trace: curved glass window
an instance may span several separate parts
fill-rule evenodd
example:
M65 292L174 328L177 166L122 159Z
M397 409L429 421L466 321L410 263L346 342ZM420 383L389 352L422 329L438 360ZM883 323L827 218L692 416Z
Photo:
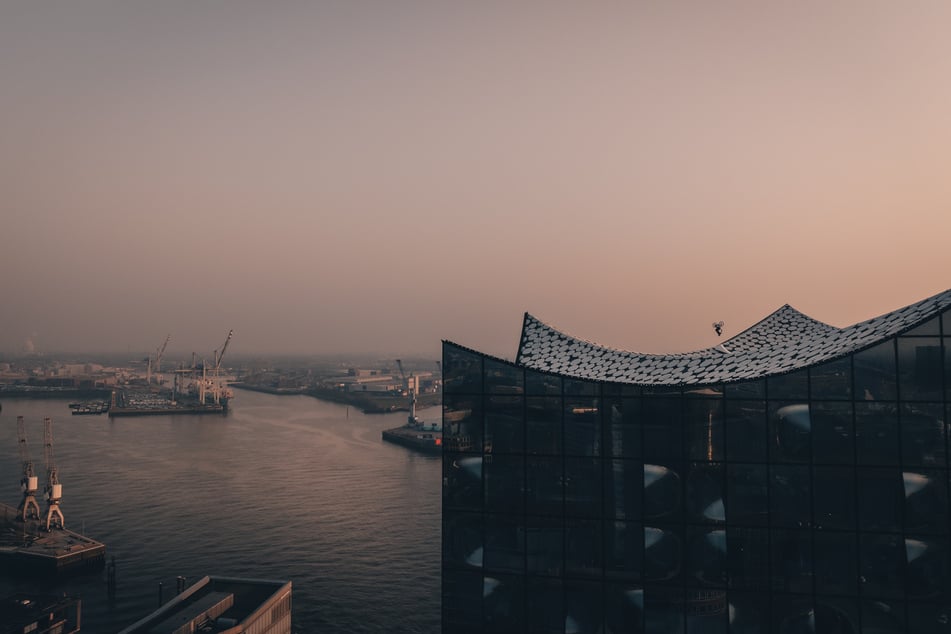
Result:
M943 377L943 357L940 337L898 337L898 348L899 392L902 400L933 401L942 399Z
M585 456L601 456L601 419L599 403L599 399L592 397L565 397L564 435L564 449L566 455Z
M861 530L876 531L896 531L901 529L901 518L904 501L904 488L902 474L898 468L877 468L863 467L857 469L858 501L858 523Z
M564 483L562 459L550 457L532 456L527 458L526 479L526 512L530 514L543 515L556 515L561 516L563 512L563 493Z
M606 517L611 518L640 520L642 516L641 504L643 488L644 466L642 462L634 460L612 460L606 462L604 477L604 501Z
M563 440L563 429L562 420L563 412L562 399L558 397L526 397L526 449L528 453L543 455L558 455L562 452Z
M856 526L856 510L854 469L850 467L824 466L814 466L813 471L813 512L815 527L821 530L828 529L841 529L854 530Z
M564 631L591 632L597 632L602 631L603 614L602 587L600 583L570 580L565 582L565 599L564 603L565 617L563 624Z
M725 406L725 414L727 430L726 435L726 449L727 459L732 462L766 462L767 456L767 421L765 401L726 401Z
M645 575L646 581L672 584L679 583L683 570L683 539L680 531L671 527L663 528L644 526Z
M536 396L550 395L553 396L561 396L562 392L562 381L561 377L532 370L525 369L525 390L526 394Z
M764 526L768 523L769 500L767 485L767 465L728 465L727 472L727 522L731 525Z
M601 461L597 459L585 458L565 458L565 515L580 517L602 517L602 482Z
M798 528L805 528L811 526L811 487L810 468L806 465L770 465L770 496L771 525Z
M897 397L896 365L894 340L889 340L853 355L854 394L857 401L894 401Z
M644 634L643 624L644 612L644 590L640 586L613 584L607 584L605 588L605 623L607 627L606 632L628 632L632 634Z
M688 399L685 404L685 417L687 440L688 459L696 461L722 461L725 456L724 436L723 403L721 399Z
M483 555L484 551L482 519L482 514L449 512L443 512L443 563L464 568L480 569L483 567Z
M523 398L519 396L496 396L485 397L485 426L484 449L486 453L523 453L525 449L524 442L525 431L524 427L524 405Z
M945 423L941 404L902 404L900 415L902 464L908 466L942 467L946 465Z
M481 393L483 385L482 378L482 355L465 350L446 343L443 347L443 386L444 394L456 394L460 393L471 394Z
M454 453L443 453L443 504L445 508L450 508L466 510L482 510L483 492L482 474L483 458L479 455L470 455Z
M682 428L681 403L680 399L658 398L652 398L643 400L643 436L645 461L681 460L682 456Z
M798 371L776 376L772 376L767 379L767 395L770 400L803 400L808 398L808 374L806 370Z
M731 634L760 634L770 631L769 614L769 595L764 593L745 593L729 592L729 625Z
M855 596L858 592L857 555L857 534L852 532L816 531L814 535L815 573L816 594L845 595Z
M644 540L642 524L634 522L610 521L605 523L605 576L610 579L640 581L642 577L643 563L643 550Z
M510 575L496 575L484 577L483 590L483 606L486 631L517 631L523 629L525 620L524 608L525 602L523 577Z
M899 434L897 410L894 403L881 403L855 402L855 425L857 456L859 464L874 465L897 465L899 461Z
M763 380L753 380L734 383L724 385L724 394L727 399L766 399L766 382Z
M486 455L484 460L485 510L490 511L509 513L521 513L523 508L524 476L524 459L520 456L496 456Z
M484 559L484 566L486 570L518 573L524 572L525 562L525 538L526 532L524 524L507 516L497 515L487 515L484 520L485 534Z
M769 531L761 528L744 528L727 525L727 538L728 542L727 559L729 583L730 589L751 590L765 590L769 585L769 561L770 557L769 544Z
M606 446L605 455L620 457L637 458L641 457L641 439L642 431L639 423L640 405L640 399L620 398L614 398L605 400L602 410L602 423L606 430L605 438Z
M682 499L682 489L683 485L680 473L681 469L679 465L672 465L644 464L644 518L652 521L675 522L681 521L683 504Z
M565 601L563 584L560 579L529 577L527 582L526 621L530 632L548 633L563 632L565 621L564 605Z
M884 634L905 634L905 605L898 601L887 601L879 599L867 599L862 601L861 612L863 631L869 631Z
M702 527L687 526L687 557L688 583L705 587L727 587L727 535L725 529L710 529Z
M811 593L813 572L812 565L812 537L810 531L790 530L771 530L770 535L771 588L776 591L804 593Z
M862 584L861 592L864 597L883 598L903 598L905 585L904 564L906 555L904 541L899 535L876 534L860 534L860 571Z
M947 585L948 573L948 539L930 536L916 536L905 538L906 568L905 572L907 593L909 599L947 603L949 592Z
M686 507L687 521L702 524L719 524L726 521L726 513L724 499L725 486L724 479L724 470L722 464L712 464L698 463L690 466L687 479L686 500Z
M796 634L811 634L815 631L815 611L812 597L807 597L796 595L773 594L771 605L771 613L773 626L769 631Z
M912 532L926 534L948 534L948 485L947 472L943 470L919 470L902 472L904 499L904 524L906 532Z
M443 625L446 630L456 632L473 632L482 621L483 576L481 572L444 569L442 575L442 603Z
M524 371L516 366L496 360L485 358L483 362L484 368L484 385L486 393L503 394L524 394Z
M483 448L483 423L482 400L481 395L465 395L443 394L443 439L444 449L448 451L473 452L481 452Z
M817 463L836 464L850 464L854 462L855 450L853 424L853 410L852 403L846 402L818 402L812 404L810 410L812 426L813 461Z
M850 400L852 395L851 357L846 357L819 365L810 370L810 395L813 400Z
M560 518L529 517L527 521L526 535L527 569L530 574L553 575L559 575L563 572L564 534L563 524Z
M565 523L565 561L566 573L571 576L601 577L603 565L602 556L602 526L600 521L579 519L567 519Z
M811 449L811 432L812 426L809 405L805 403L780 403L770 403L769 432L770 430L769 447L770 460L781 462L806 462L810 459Z

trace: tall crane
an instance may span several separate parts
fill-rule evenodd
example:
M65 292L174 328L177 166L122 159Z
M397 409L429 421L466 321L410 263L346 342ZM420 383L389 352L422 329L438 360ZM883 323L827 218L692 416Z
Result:
M40 511L35 495L38 489L38 478L34 472L34 466L29 454L27 443L26 430L23 416L17 416L18 447L22 468L21 488L23 497L17 509L18 518L24 522L31 517L39 520Z
M169 334L163 344L157 349L154 364L156 372L161 372L161 362L166 348L170 340L170 334ZM153 363L150 355L148 362L147 375L147 384L151 384L152 371Z
M417 395L416 385L407 378L402 363L400 359L396 359L396 361L403 383L407 390L410 397L410 411L407 423L412 426L420 424L420 422L416 415Z
M206 391L210 389L215 406L221 403L222 388L219 376L220 365L231 339L233 335L233 328L228 334L220 352L217 350L214 351L214 365L212 368L212 375L208 377L207 365L204 361L202 364L202 376L199 382L199 401L204 404L206 396Z
M45 489L45 496L48 503L48 510L46 520L46 529L49 533L52 524L57 521L60 528L64 528L65 524L63 514L60 508L60 504L62 497L62 486L59 480L53 449L52 421L50 417L44 417L45 447L45 459L47 470L47 483Z

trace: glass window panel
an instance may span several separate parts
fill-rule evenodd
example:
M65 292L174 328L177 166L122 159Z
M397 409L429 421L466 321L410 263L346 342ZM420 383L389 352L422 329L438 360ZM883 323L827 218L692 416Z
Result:
M892 401L896 399L896 369L894 345L894 340L889 340L853 355L854 391L855 399L859 401Z
M495 574L491 576L486 575L483 586L483 601L486 632L506 632L519 631L523 629L525 616L524 610L525 604L524 577Z
M806 370L801 370L790 373L776 376L767 377L767 395L770 400L803 400L808 398L808 374Z
M755 526L766 525L768 520L768 509L767 470L766 465L728 465L727 472L727 520L729 524Z
M565 458L565 515L569 516L597 518L602 516L602 464L599 459L581 458Z
M728 608L726 591L705 589L699 590L687 589L685 610L686 616L687 634L728 634Z
M483 555L484 549L483 538L482 515L472 513L463 513L444 510L442 523L443 529L443 567L449 566L478 569L483 568Z
M905 544L900 535L876 534L860 534L860 568L861 592L864 597L893 598L903 598L905 582L903 572L905 557Z
M943 375L943 362L940 338L917 338L899 337L898 343L899 392L902 400L934 401L942 399Z
M770 535L771 587L776 591L804 593L811 593L813 572L812 567L812 540L810 531L790 530L771 530Z
M686 496L686 505L687 521L701 524L722 523L726 521L724 497L725 489L723 465L717 464L695 463L689 467Z
M724 393L726 398L731 399L766 399L766 384L764 380L754 380L752 381L744 381L736 383L732 383L724 385Z
M443 503L446 508L481 510L483 501L482 464L483 460L482 456L445 452L443 456Z
M941 313L942 325L942 334L947 336L951 335L951 309L947 309Z
M562 420L563 414L562 399L558 397L526 397L526 448L528 453L544 455L560 455L562 451L563 427Z
M854 469L850 467L822 466L815 466L813 471L814 475L813 492L814 522L817 529L837 529L856 530L856 513Z
M771 603L771 617L773 625L771 632L784 632L807 634L815 631L815 618L813 601L812 597L807 597L795 595L774 594Z
M696 461L723 461L725 452L724 439L723 400L713 399L692 399L686 401L685 407L688 459Z
M770 493L771 525L795 528L805 528L811 526L811 487L810 468L806 465L770 465Z
M851 400L852 394L851 358L847 356L843 358L822 364L810 369L810 395L812 400Z
M948 533L948 479L946 470L927 470L909 471L902 472L904 495L904 523L906 532L929 533Z
M622 395L622 385L618 383L603 382L600 384L601 388L601 396L605 399L609 397L618 397Z
M477 395L463 395L443 394L444 409L443 414L443 443L445 451L477 452L481 454L483 437L483 424L482 397Z
M903 479L901 471L896 468L857 468L859 526L861 530L901 530L901 513L904 501Z
M522 397L514 396L486 396L485 401L485 430L484 447L486 453L524 453L524 403Z
M641 456L641 436L642 432L639 419L640 413L640 399L624 399L612 398L605 402L602 411L602 419L605 429L606 455L637 458Z
M903 336L936 336L940 335L940 316L937 316L903 334Z
M943 338L944 360L945 393L945 397L947 401L951 401L951 337L947 336Z
M816 594L847 595L856 595L858 591L857 552L857 533L848 532L815 531L814 536Z
M643 435L645 460L661 461L666 460L679 460L682 456L682 429L681 400L677 399L658 398L643 400Z
M729 596L729 630L730 634L762 634L771 630L768 618L769 610L769 594L738 593L730 591Z
M914 466L944 467L946 462L945 425L942 406L938 404L906 404L901 405L900 417L902 460L903 465Z
M712 529L707 527L687 526L687 583L691 585L697 585L705 587L727 587L727 538L726 531L721 528Z
M599 397L599 384L595 382L568 378L564 378L564 390L566 396L580 396Z
M727 531L728 548L727 561L730 589L763 590L769 586L769 533L767 529L761 528L747 528L728 526Z
M562 380L560 376L525 369L525 390L527 395L542 396L546 395L557 396L561 396L562 392Z
M527 457L526 482L526 512L530 514L562 516L563 512L563 462L561 458L549 457Z
M769 453L772 461L783 462L808 462L811 454L811 420L808 403L771 403L769 409Z
M815 627L816 634L856 634L861 631L860 626L858 600L849 598L817 596L815 608L816 612Z
M556 576L561 574L563 569L564 545L564 531L561 518L548 518L528 517L527 524L526 546L527 552L527 568L530 574L552 575Z
M694 387L685 387L683 391L684 397L691 398L697 398L722 400L724 393L724 389L722 385L715 384L713 385L709 385Z
M646 634L643 621L644 617L644 592L641 586L613 584L605 584L605 616L606 632L613 632L629 634Z
M566 455L587 456L601 456L601 418L598 398L571 398L565 397L564 437L564 451Z
M948 543L946 538L931 536L910 536L905 538L906 571L905 569L907 596L909 599L948 603L949 592L948 581Z
M853 425L853 413L852 404L847 402L819 402L812 404L810 411L812 426L813 458L814 462L832 464L853 464L855 451Z
M684 599L683 590L679 588L649 587L645 587L645 631L652 634L684 634Z
M565 582L565 631L590 632L594 633L603 631L603 590L602 583L570 580Z
M524 394L524 370L511 364L485 357L483 362L484 370L484 388L486 393L509 394Z
M899 436L897 411L894 404L858 402L855 405L855 426L857 453L859 464L890 465L899 464Z
M640 581L642 577L644 540L642 524L634 522L608 521L605 524L605 577L610 579L636 581Z
M678 464L669 463L665 465L649 464L644 464L644 518L654 522L677 522L682 520L682 496L683 484L681 475L682 467Z
M645 558L644 567L645 579L650 582L659 583L677 584L681 580L683 568L683 538L681 529L668 526L662 527L644 526L644 535Z
M864 600L862 604L862 632L869 631L878 634L905 634L907 630L905 626L905 607L903 603L898 601Z
M443 344L443 359L442 364L444 381L443 386L444 394L477 394L482 392L482 355L458 347L448 343Z
M564 605L564 590L560 579L528 577L527 584L526 621L530 632L540 634L563 634L565 622Z
M607 462L605 468L605 482L604 489L606 517L611 518L640 520L642 516L641 504L642 498L644 469L643 462L632 460L613 460Z
M566 519L565 558L566 573L570 576L576 576L601 577L603 568L602 549L602 541L603 529L601 521L597 520L572 519Z
M951 609L946 605L919 603L908 603L908 634L951 634Z
M499 515L486 515L484 519L485 533L484 560L484 566L487 571L502 572L525 573L525 538L526 532L524 524L510 517Z
M767 428L766 405L764 401L726 401L725 406L725 413L727 429L726 436L726 445L727 459L732 462L767 462Z
M523 512L524 470L524 459L519 456L501 456L486 455L484 461L485 503L485 509L489 511L511 513L519 513Z
M482 623L482 614L483 576L481 572L474 572L444 569L442 573L442 606L443 622L447 631L458 632L473 632L473 626Z

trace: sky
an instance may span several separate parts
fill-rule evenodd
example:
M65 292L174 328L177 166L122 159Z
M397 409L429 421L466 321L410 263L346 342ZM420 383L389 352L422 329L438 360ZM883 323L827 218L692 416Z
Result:
M712 322L724 320L724 337L735 335L786 303L836 327L851 325L951 288L951 4L944 2L592 2L312 1L16 2L0 4L0 353L20 353L29 340L37 351L151 351L171 335L167 356L218 349L231 328L233 354L356 353L438 355L443 338L503 358L514 358L524 311L577 337L621 349L658 353L686 351L717 344Z

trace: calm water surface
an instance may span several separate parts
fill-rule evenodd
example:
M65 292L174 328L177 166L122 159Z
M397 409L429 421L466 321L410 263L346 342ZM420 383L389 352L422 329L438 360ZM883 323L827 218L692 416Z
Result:
M12 506L18 504L20 468L16 436L16 415L25 416L31 456L43 482L43 416L53 417L54 449L64 493L62 506L67 526L106 543L108 556L116 556L118 587L114 601L109 601L102 571L59 583L29 583L0 576L0 595L20 590L67 592L83 598L83 632L115 632L157 608L160 582L167 600L173 595L177 575L193 581L207 574L293 581L295 632L439 632L440 614L440 459L381 442L380 431L404 423L405 413L368 416L355 409L302 396L278 396L238 390L226 417L185 415L109 419L105 416L71 416L65 400L4 399L0 416L0 499ZM424 420L439 418L438 407L420 411Z

